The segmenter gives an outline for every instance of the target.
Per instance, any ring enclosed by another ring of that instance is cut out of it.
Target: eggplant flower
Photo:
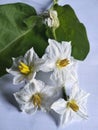
[[[43,110],[41,111],[46,111],[50,109],[50,107],[54,101],[56,99],[54,98],[58,98],[55,96],[59,94],[58,93],[56,89],[55,88],[44,84],[45,83],[39,80],[35,80],[35,79],[22,88],[19,92],[14,93],[14,96],[16,100],[19,104],[21,110],[24,112],[33,114],[34,113],[39,109]]]
[[[23,83],[21,82],[26,81],[28,81],[34,78],[36,74],[37,70],[38,72],[41,64],[41,59],[39,59],[39,58],[35,52],[33,48],[29,49],[31,50],[28,50],[24,56],[25,57],[21,56],[17,58],[12,58],[13,62],[13,64],[11,68],[10,69],[6,69],[8,73],[12,74],[13,76],[14,74],[13,84]]]
[[[45,19],[45,24],[46,22],[48,26],[54,28],[55,29],[59,27],[60,23],[59,22],[58,15],[56,10],[50,10],[49,13],[49,17]]]
[[[72,89],[71,93],[68,100],[66,101],[63,99],[62,98],[58,100],[52,104],[51,109],[52,109],[61,116],[61,125],[67,124],[68,123],[74,120],[85,119],[89,118],[88,117],[86,107],[87,99],[89,95],[89,93],[87,93],[84,91],[80,89],[79,88],[76,84]]]
[[[76,82],[77,80],[76,66],[77,60],[74,59],[71,55],[71,42],[65,42],[65,41],[61,43],[58,42],[54,40],[49,39],[48,42],[49,42],[49,46],[46,48],[46,52],[44,56],[41,58],[43,58],[45,62],[44,62],[42,71],[46,72],[53,71],[52,76],[51,74],[51,79],[56,80],[56,81],[60,80],[62,84],[63,82],[65,83],[66,81],[73,82],[73,81]]]

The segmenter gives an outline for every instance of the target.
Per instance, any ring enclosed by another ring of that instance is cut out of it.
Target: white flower
[[[21,56],[17,58],[12,58],[13,60],[13,64],[11,68],[10,69],[6,69],[8,73],[12,74],[13,75],[14,75],[13,83],[16,84],[23,82],[24,80],[27,81],[33,79],[35,76],[37,71],[39,71],[41,62],[41,58],[40,60],[39,58],[35,52],[33,48],[29,49],[31,50],[28,50],[24,56],[25,57]]]
[[[63,125],[70,122],[71,121],[79,119],[87,119],[88,117],[86,107],[87,99],[89,95],[89,93],[87,93],[84,91],[80,89],[79,88],[76,84],[74,87],[73,85],[72,91],[70,95],[68,100],[66,101],[63,99],[62,98],[58,100],[52,104],[51,109],[52,109],[57,113],[60,115],[61,115],[61,125]]]
[[[57,11],[53,10],[50,10],[49,13],[49,17],[45,19],[45,24],[46,22],[49,27],[53,27],[55,29],[59,27],[59,21]]]
[[[36,109],[40,109],[44,111],[45,111],[50,109],[50,105],[55,101],[53,100],[57,100],[58,91],[53,87],[46,85],[41,81],[37,80],[34,79],[34,80],[29,83],[23,88],[18,92],[14,93],[15,98],[18,103],[19,103],[20,107],[20,108],[23,112],[30,113],[34,113],[38,110]]]
[[[77,81],[76,66],[77,60],[74,59],[71,55],[71,43],[69,42],[64,42],[60,43],[54,40],[49,39],[48,42],[49,42],[49,46],[46,49],[46,53],[42,58],[44,59],[45,63],[44,62],[42,71],[49,72],[49,71],[53,71],[53,74],[51,76],[52,79],[57,81],[59,80],[62,82],[60,83],[65,83],[67,81],[72,82],[72,81],[76,82]]]

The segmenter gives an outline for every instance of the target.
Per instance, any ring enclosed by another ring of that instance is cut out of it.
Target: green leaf
[[[45,35],[45,26],[42,24],[41,19],[42,18],[37,17],[36,12],[34,8],[28,5],[21,3],[18,3],[14,4],[0,5],[0,76],[1,76],[6,73],[6,68],[9,68],[12,64],[12,57],[17,57],[25,54],[25,52],[33,46],[35,50],[38,54],[41,57],[47,45],[47,38]],[[36,21],[39,21],[39,25],[38,27]]]
[[[86,30],[83,24],[81,23],[80,22],[77,17],[73,9],[68,5],[62,6],[64,7],[58,6],[57,3],[54,7],[54,11],[55,9],[58,13],[58,17],[60,22],[60,27],[55,30],[56,40],[61,41],[59,42],[64,41],[71,41],[72,45],[72,56],[77,59],[80,60],[84,60],[86,57],[89,51],[89,42],[87,37]],[[52,30],[52,28],[47,27],[47,29],[46,33],[48,37],[53,38],[54,38]]]

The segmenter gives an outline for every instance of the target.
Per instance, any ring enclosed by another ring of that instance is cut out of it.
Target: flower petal
[[[62,84],[69,83],[71,82],[74,83],[76,82],[78,78],[77,79],[77,74],[74,72],[67,69],[63,70],[64,69],[60,70],[55,68],[53,73],[52,73],[50,78],[52,79],[50,80],[56,81],[60,86],[60,83],[62,87]]]
[[[36,71],[32,72],[26,77],[27,81],[33,80],[34,79],[36,75]]]
[[[21,91],[14,93],[15,98],[19,104],[24,104],[30,101],[30,97],[31,98],[33,94],[37,92],[36,88],[33,86],[33,83],[29,83],[25,86],[23,86],[25,87],[19,90]]]
[[[17,58],[12,58],[13,62],[13,64],[11,68],[9,70],[7,67],[6,71],[11,74],[15,76],[19,74],[20,74],[18,67],[18,66],[21,60],[22,62],[24,60],[22,56],[21,56]]]
[[[15,76],[13,80],[13,84],[16,85],[20,83],[23,83],[25,78],[25,75],[24,75],[18,74],[20,75]]]
[[[78,95],[79,93],[80,95],[79,90],[78,83],[76,82],[73,86],[71,91],[70,98],[71,99],[76,99]]]
[[[61,115],[63,115],[65,111],[66,107],[66,101],[65,100],[61,98],[61,99],[58,100],[52,104],[51,109],[52,109],[57,113]]]
[[[60,57],[61,53],[62,55],[62,51],[61,44],[60,43],[54,40],[50,39],[48,39],[49,46],[47,47],[46,52],[48,54],[49,58],[58,59],[56,58]]]
[[[85,112],[81,109],[79,109],[78,113],[77,111],[78,116],[79,116],[83,119],[88,119],[88,116],[86,112]]]
[[[20,74],[20,72],[18,71],[16,71],[11,68],[10,69],[6,68],[6,71],[11,74],[15,76]]]
[[[33,48],[33,46],[31,49],[27,51],[24,57],[26,60],[28,64],[29,66],[30,64],[30,66],[34,64],[35,61],[39,58],[37,54],[35,52]]]
[[[20,106],[20,107],[22,111],[27,113],[30,114],[35,114],[37,110],[37,107],[34,106],[32,102],[28,102],[27,104]]]
[[[41,65],[40,70],[44,72],[48,72],[53,71],[53,70],[55,66],[55,64],[54,59],[50,59],[48,58],[48,54],[44,54],[46,55],[43,55],[42,60],[43,60],[43,64]]]
[[[68,42],[62,41],[62,47],[63,53],[67,59],[68,58],[71,56],[71,42]]]
[[[47,56],[47,54],[46,54],[41,58],[43,59],[37,59],[39,60],[35,61],[34,67],[36,71],[36,72],[40,71],[40,70],[44,72],[48,72],[52,71],[54,67],[54,63],[52,61],[50,64],[50,61]]]
[[[78,83],[77,82],[73,85],[71,95],[70,94],[70,99],[76,99],[79,104],[81,104],[82,100],[84,103],[84,100],[86,100],[90,94],[86,92],[78,87]]]
[[[35,87],[38,92],[41,92],[45,87],[45,83],[40,80],[37,80],[35,79],[31,81],[33,87]]]
[[[85,103],[86,105],[87,99],[90,94],[86,92],[85,91],[80,89],[78,96],[75,98],[77,98],[77,102],[80,104],[83,103],[81,104]]]
[[[42,106],[43,106],[47,107],[45,108],[49,110],[51,105],[52,105],[53,102],[57,100],[60,96],[61,90],[61,88],[58,88],[58,89],[54,87],[49,86],[45,85],[47,86],[41,91],[43,101],[42,99]]]
[[[72,111],[70,109],[66,109],[66,110],[62,116],[61,115],[61,120],[60,124],[62,125],[66,125],[66,124],[71,122],[73,118],[72,117]]]
[[[74,112],[78,115],[77,118],[77,120],[79,116],[80,117],[84,119],[87,119],[88,118],[87,113],[86,102],[87,104],[87,99],[89,95],[89,93],[87,93],[81,89],[79,88],[77,83],[75,83],[75,84],[72,88],[72,92],[70,96],[69,101],[71,100],[75,100],[78,106],[79,106],[79,110],[76,112]]]

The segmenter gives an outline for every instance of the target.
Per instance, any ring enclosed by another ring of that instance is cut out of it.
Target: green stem
[[[63,97],[67,102],[68,98],[65,87],[63,87]]]
[[[54,5],[58,3],[58,0],[53,0]]]
[[[50,8],[49,10],[53,10],[55,4],[58,4],[58,0],[53,0],[53,4]]]
[[[55,34],[55,29],[54,28],[52,29],[53,35],[55,40],[57,40],[56,33]]]

